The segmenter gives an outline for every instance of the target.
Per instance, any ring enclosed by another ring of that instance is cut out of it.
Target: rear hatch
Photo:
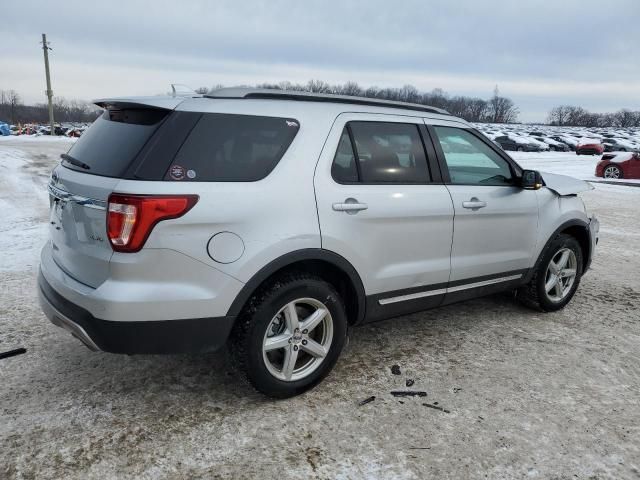
[[[49,185],[50,203],[50,226],[53,259],[60,268],[77,281],[95,288],[107,279],[109,272],[109,263],[113,252],[107,237],[106,222],[108,198],[122,178],[131,178],[137,161],[144,149],[170,114],[172,110],[129,103],[115,102],[105,106],[105,111],[79,139],[63,157],[61,164],[54,169]]]

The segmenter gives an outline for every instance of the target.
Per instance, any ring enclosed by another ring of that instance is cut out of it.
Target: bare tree
[[[18,107],[21,105],[21,100],[19,94],[14,90],[9,90],[7,93],[7,103],[9,107],[9,112],[11,123],[16,123],[16,116]]]
[[[519,110],[515,105],[511,99],[500,96],[498,86],[496,85],[493,96],[489,101],[488,118],[490,118],[493,123],[512,123],[517,121]]]

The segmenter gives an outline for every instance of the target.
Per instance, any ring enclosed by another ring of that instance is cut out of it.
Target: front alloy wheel
[[[268,326],[264,337],[262,349],[263,357],[267,370],[277,379],[290,382],[303,379],[313,373],[322,363],[326,357],[333,339],[333,319],[327,307],[321,302],[312,298],[300,298],[287,303],[273,318]]]
[[[575,253],[570,248],[563,248],[555,254],[548,265],[545,277],[545,293],[552,302],[560,302],[566,298],[570,293],[577,274],[577,261]]]
[[[528,283],[518,288],[516,297],[527,306],[547,312],[556,311],[565,307],[574,295],[579,285],[583,271],[583,256],[582,247],[575,237],[567,234],[559,234],[545,247],[533,270],[533,275]]]

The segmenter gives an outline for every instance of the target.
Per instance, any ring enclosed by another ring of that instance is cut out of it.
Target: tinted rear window
[[[165,180],[184,181],[200,181],[241,182],[256,181],[265,177],[273,170],[288,148],[299,129],[299,124],[295,119],[227,114],[204,114],[188,136],[165,175]]]
[[[89,170],[72,165],[68,162],[63,162],[66,167],[97,175],[112,177],[121,177],[144,145],[170,111],[157,109],[123,109],[119,110],[106,110],[77,141],[67,154],[89,166]]]

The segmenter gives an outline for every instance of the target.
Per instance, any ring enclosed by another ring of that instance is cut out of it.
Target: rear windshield
[[[243,182],[256,181],[265,177],[273,170],[288,148],[299,129],[299,123],[295,119],[283,118],[212,113],[203,115],[188,136],[166,173],[164,179],[172,181],[194,181]]]
[[[84,169],[67,161],[63,161],[66,167],[92,174],[111,177],[121,177],[144,145],[149,139],[169,112],[168,110],[152,109],[121,109],[117,110],[107,110],[86,130],[69,151],[68,155],[74,159],[85,164]]]

